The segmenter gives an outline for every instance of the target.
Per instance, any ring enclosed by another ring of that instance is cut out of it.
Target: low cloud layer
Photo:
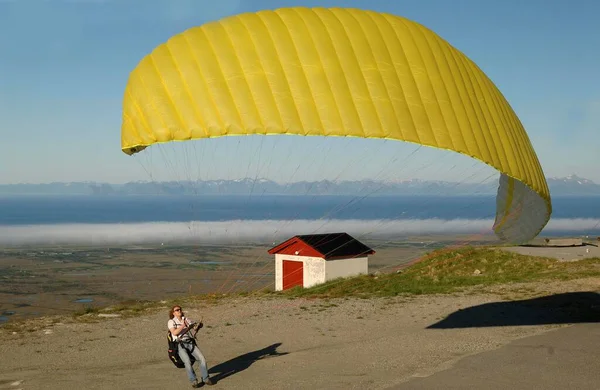
[[[424,219],[420,220],[395,220],[391,221],[371,220],[303,220],[285,221],[279,220],[207,222],[167,222],[120,224],[79,224],[0,226],[0,246],[11,246],[41,244],[57,244],[116,245],[139,244],[209,243],[221,244],[251,242],[270,245],[297,234],[323,233],[344,231],[358,238],[366,239],[370,238],[399,239],[404,236],[413,235],[465,234],[484,235],[491,234],[492,220],[468,219],[443,220],[438,219]],[[600,219],[556,219],[549,222],[543,234],[600,235]]]

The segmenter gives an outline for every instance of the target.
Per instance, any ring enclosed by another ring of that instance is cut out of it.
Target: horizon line
[[[61,181],[39,182],[0,183],[0,186],[35,185],[70,184],[102,184],[115,185],[138,184],[163,183],[199,183],[203,182],[232,181],[247,181],[251,182],[266,181],[278,184],[309,183],[316,182],[323,182],[340,183],[370,181],[380,183],[392,183],[399,184],[409,182],[437,182],[459,184],[477,184],[482,185],[493,181],[475,182],[469,182],[451,181],[440,179],[420,179],[418,178],[404,179],[377,180],[368,178],[349,180],[337,180],[325,179],[303,180],[291,182],[281,182],[266,178],[255,178],[247,177],[245,178],[226,179],[194,180],[162,180],[158,181],[144,180],[132,180],[124,182],[116,182],[89,180]],[[556,176],[545,176],[546,180],[580,179],[589,183],[598,184],[592,180],[573,174],[569,175],[560,177]]]

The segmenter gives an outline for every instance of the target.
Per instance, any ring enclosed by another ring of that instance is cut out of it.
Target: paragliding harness
[[[197,332],[193,335],[191,339],[186,340],[186,342],[182,343],[178,340],[174,340],[169,329],[167,332],[168,352],[169,360],[178,368],[184,368],[185,365],[179,354],[179,345],[181,344],[184,350],[186,351],[189,357],[192,366],[195,362],[195,358],[192,354],[191,351],[186,348],[186,344],[192,345],[192,350],[196,345],[196,336]],[[203,326],[201,321],[199,327],[200,328]]]
[[[179,348],[180,341],[174,340],[170,331],[169,330],[167,335],[168,345],[168,354],[169,358],[172,362],[177,368],[184,368],[185,365],[179,354]],[[193,355],[183,345],[183,348],[188,354],[190,361],[192,365],[195,363],[195,359]],[[191,340],[191,344],[195,346],[196,342],[195,338]]]

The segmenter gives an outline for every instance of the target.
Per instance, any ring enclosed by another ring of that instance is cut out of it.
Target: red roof
[[[356,258],[376,253],[375,251],[346,233],[328,233],[324,234],[302,235],[295,236],[272,248],[267,252],[270,254],[282,254],[315,257],[320,257],[326,259]]]

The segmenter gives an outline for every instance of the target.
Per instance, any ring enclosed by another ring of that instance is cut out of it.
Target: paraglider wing
[[[398,16],[356,9],[334,8],[285,8],[272,11],[240,14],[190,29],[171,38],[143,59],[130,75],[123,102],[122,149],[126,154],[134,154],[153,144],[232,135],[277,134],[379,138],[399,140],[462,153],[494,167],[501,173],[498,192],[495,231],[500,238],[512,242],[525,242],[536,236],[548,222],[552,211],[549,191],[538,158],[520,121],[504,97],[487,76],[467,57],[433,32],[419,24]]]

